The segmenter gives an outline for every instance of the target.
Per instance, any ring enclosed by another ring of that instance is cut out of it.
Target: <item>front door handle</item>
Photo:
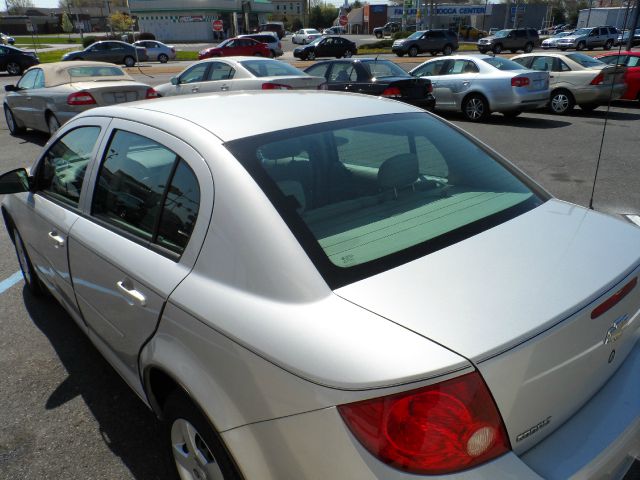
[[[192,87],[191,91],[194,93],[197,93],[199,90],[199,88],[197,87]]]
[[[49,238],[53,240],[54,242],[54,247],[57,248],[63,247],[65,243],[65,239],[59,235],[56,231],[50,231],[48,234]]]
[[[225,84],[226,85],[222,85],[221,87],[221,91],[227,91],[229,90],[229,86]]]
[[[116,282],[116,284],[121,293],[123,293],[128,300],[126,301],[132,306],[136,304],[142,307],[146,307],[146,297],[140,292],[134,288],[130,280],[124,280]]]

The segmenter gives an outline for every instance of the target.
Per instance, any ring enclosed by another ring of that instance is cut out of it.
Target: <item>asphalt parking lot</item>
[[[0,479],[132,479],[145,480],[170,478],[171,465],[160,441],[161,427],[152,415],[98,353],[62,309],[51,299],[36,299],[24,290],[12,245],[4,228],[0,228],[0,374]],[[476,136],[505,156],[559,198],[588,206],[599,152],[602,145],[600,171],[595,186],[594,209],[613,214],[640,214],[640,188],[639,161],[640,104],[636,102],[615,102],[608,113],[604,106],[588,114],[576,109],[572,115],[559,117],[544,112],[526,113],[513,120],[495,113],[486,124],[474,124],[464,121],[460,115],[447,114],[445,118]],[[30,166],[48,139],[44,134],[30,133],[15,138],[9,135],[4,119],[0,119],[0,171]],[[137,74],[135,78],[153,85],[168,81],[172,74],[145,76]],[[0,73],[0,87],[15,80]]]

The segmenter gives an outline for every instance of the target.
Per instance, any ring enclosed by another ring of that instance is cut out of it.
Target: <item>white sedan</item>
[[[306,44],[310,43],[317,38],[321,37],[322,33],[315,29],[311,29],[307,28],[308,29],[301,29],[294,33],[292,37],[292,43],[297,44]]]
[[[288,64],[274,59],[247,57],[223,57],[203,60],[190,66],[169,82],[158,86],[154,89],[162,96],[169,96],[199,93],[221,92],[239,90],[273,90],[282,89],[286,90],[303,89],[324,89],[326,85],[323,77],[311,76]]]

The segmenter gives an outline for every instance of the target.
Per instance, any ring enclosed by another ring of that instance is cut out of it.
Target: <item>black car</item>
[[[374,95],[390,98],[401,101],[426,109],[432,110],[435,105],[435,99],[432,94],[432,86],[430,80],[422,78],[414,78],[397,65],[389,60],[380,60],[372,58],[365,58],[361,59],[334,60],[318,62],[304,71],[310,75],[324,77],[327,81],[328,90],[351,92]]]
[[[446,55],[450,55],[459,47],[457,34],[451,30],[439,29],[426,30],[418,31],[406,38],[395,40],[392,46],[392,51],[401,57],[406,54],[412,57],[416,56],[420,53],[428,52],[435,56],[439,51]]]
[[[133,67],[138,61],[148,61],[147,53],[145,48],[137,47],[121,41],[99,41],[90,45],[83,50],[70,52],[66,54],[62,57],[62,61],[79,60],[83,60],[100,61],[119,64],[123,64],[128,67]]]
[[[340,58],[344,57],[348,58],[357,53],[357,47],[355,43],[339,36],[324,36],[316,39],[307,45],[296,48],[293,53],[294,57],[304,60],[312,60],[319,57],[333,57]]]
[[[373,29],[373,33],[376,37],[380,39],[387,35],[390,35],[401,30],[401,24],[394,22],[389,22],[381,27],[377,27]]]
[[[39,60],[35,53],[23,51],[23,50],[7,45],[0,45],[0,71],[6,71],[10,75],[21,75],[23,71],[32,66],[39,64]]]

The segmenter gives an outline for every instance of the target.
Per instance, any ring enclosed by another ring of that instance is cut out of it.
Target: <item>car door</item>
[[[42,76],[42,69],[31,69],[25,73],[17,83],[18,90],[13,92],[7,92],[6,99],[9,106],[18,122],[26,127],[34,128],[34,118],[32,104],[32,92],[36,84],[38,76]]]
[[[343,62],[334,62],[328,75],[328,86],[330,90],[342,91],[365,92],[367,83],[366,79],[359,80],[355,64],[351,62]]]
[[[319,41],[315,46],[315,53],[316,57],[331,57],[336,56],[334,42],[332,38],[326,38]]]
[[[194,93],[198,93],[206,80],[209,67],[209,62],[204,62],[196,64],[189,68],[178,77],[178,83],[175,87],[175,95],[181,95]]]
[[[443,74],[439,80],[440,87],[443,94],[443,106],[455,107],[460,107],[462,103],[463,98],[472,87],[479,74],[479,70],[476,64],[472,60],[456,59],[454,60],[449,60],[443,69]]]
[[[199,87],[199,92],[216,92],[232,90],[237,82],[231,81],[235,75],[235,69],[228,64],[222,61],[212,61],[208,62],[209,68],[204,80]],[[235,88],[239,90],[243,88]]]
[[[535,56],[531,58],[531,62],[528,68],[532,70],[539,71],[549,72],[549,85],[551,90],[558,87],[561,84],[566,83],[568,76],[565,72],[569,72],[569,66],[556,57],[546,56]]]
[[[412,75],[418,77],[426,78],[430,80],[432,85],[433,91],[432,93],[436,100],[436,106],[437,108],[450,106],[452,102],[450,93],[447,89],[447,83],[444,77],[446,73],[445,66],[452,62],[448,60],[433,60],[424,64],[412,72]]]
[[[104,145],[101,161],[92,172],[87,200],[83,207],[84,214],[71,228],[69,246],[69,263],[79,309],[87,323],[90,338],[121,375],[139,395],[143,395],[138,368],[138,352],[154,332],[163,308],[170,294],[192,269],[210,220],[213,203],[213,181],[206,163],[194,149],[173,135],[151,127],[121,119],[114,119]]]
[[[70,229],[81,215],[81,202],[87,188],[85,180],[92,165],[92,161],[109,120],[104,118],[87,118],[76,121],[72,127],[64,127],[61,134],[54,143],[47,148],[32,170],[35,180],[35,191],[29,194],[26,204],[27,212],[19,216],[22,221],[17,220],[17,226],[27,244],[33,265],[41,279],[52,293],[72,314],[78,322],[80,317],[73,290],[68,261],[68,240]]]
[[[160,53],[162,53],[160,45],[156,42],[152,41],[147,41],[145,42],[141,42],[140,46],[146,48],[149,60],[157,60]]]

